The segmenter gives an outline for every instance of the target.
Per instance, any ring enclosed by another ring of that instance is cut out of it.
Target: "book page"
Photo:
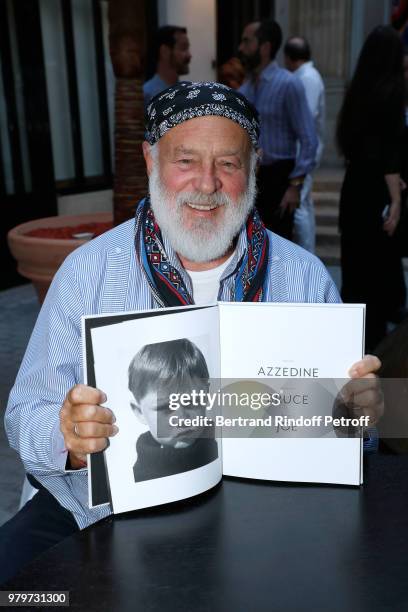
[[[98,317],[93,318],[94,326],[91,331],[96,386],[106,393],[108,400],[106,404],[115,414],[119,433],[110,439],[110,445],[104,452],[112,507],[116,513],[159,505],[193,496],[215,486],[222,477],[221,444],[212,436],[205,437],[199,428],[190,428],[166,430],[162,416],[169,410],[168,397],[166,407],[159,399],[158,382],[167,384],[162,372],[175,372],[169,388],[177,388],[177,363],[187,362],[204,370],[211,379],[219,378],[219,343],[218,310],[215,306],[176,313],[167,310],[155,311],[153,316],[140,317],[115,324],[115,316],[109,317],[109,323],[98,327]],[[188,356],[182,356],[185,349]]]
[[[240,380],[239,385],[253,387],[255,379],[267,389],[279,392],[281,421],[286,416],[294,419],[304,415],[315,415],[316,423],[322,423],[332,408],[337,392],[336,383],[348,378],[349,367],[363,357],[365,307],[361,305],[329,304],[250,304],[220,303],[221,373],[223,384],[229,382],[229,389]],[[268,426],[256,431],[250,429],[238,432],[223,426],[223,475],[283,481],[327,483],[358,485],[362,482],[361,437],[338,437],[334,431],[327,428],[303,427],[301,435],[297,426],[285,427],[277,424],[274,413],[268,411],[272,415]],[[294,405],[294,389],[308,406]],[[260,417],[267,413],[258,410],[253,416]]]

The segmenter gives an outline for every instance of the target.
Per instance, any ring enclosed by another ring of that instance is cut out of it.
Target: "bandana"
[[[167,253],[164,247],[163,239],[147,197],[139,205],[136,211],[135,226],[135,245],[137,259],[144,273],[156,303],[161,307],[177,306],[195,304],[185,284],[181,272],[170,262],[178,260],[173,253]],[[262,301],[264,280],[266,275],[268,260],[269,239],[265,228],[255,208],[247,220],[246,229],[247,247],[234,272],[235,278],[234,295],[232,301],[255,302]]]
[[[257,147],[259,135],[259,120],[258,113],[253,105],[240,93],[222,84],[211,82],[180,82],[168,88],[153,98],[147,107],[145,119],[146,127],[146,138],[151,146],[155,144],[168,130],[185,121],[198,117],[215,115],[225,117],[235,122],[247,131],[254,147]]]

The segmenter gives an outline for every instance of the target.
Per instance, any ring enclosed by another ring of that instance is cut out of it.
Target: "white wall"
[[[100,191],[76,194],[65,196],[60,196],[57,198],[58,204],[58,215],[74,215],[101,212],[111,212],[113,207],[113,194],[112,190],[102,190]]]
[[[192,60],[190,66],[190,74],[184,78],[191,80],[215,80],[215,71],[211,65],[216,58],[216,9],[215,0],[159,0],[158,4],[159,14],[159,25],[177,25],[187,27],[191,46]]]
[[[355,67],[362,47],[367,36],[374,27],[382,23],[387,24],[391,24],[391,2],[388,0],[354,0],[352,3],[352,22],[350,48],[350,61],[349,76],[351,76]]]

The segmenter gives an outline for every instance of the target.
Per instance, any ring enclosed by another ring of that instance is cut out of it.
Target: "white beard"
[[[256,194],[256,154],[251,159],[247,188],[236,203],[222,191],[209,195],[198,192],[182,192],[178,194],[169,193],[164,187],[161,181],[158,166],[158,161],[154,160],[154,166],[149,178],[149,187],[152,210],[162,233],[165,234],[176,253],[193,262],[208,262],[221,257],[230,249],[234,239],[240,231],[253,207]],[[184,216],[186,201],[196,205],[224,207],[222,213],[217,219],[208,219],[200,218],[187,228]]]

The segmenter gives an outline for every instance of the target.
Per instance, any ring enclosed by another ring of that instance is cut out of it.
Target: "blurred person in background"
[[[311,51],[309,43],[305,38],[296,36],[288,39],[284,47],[285,66],[291,72],[300,78],[305,89],[306,97],[315,125],[318,141],[315,163],[319,164],[322,156],[325,120],[325,91],[322,78],[311,60]],[[300,207],[295,211],[294,222],[294,241],[314,254],[315,248],[315,218],[314,207],[311,193],[312,189],[312,176],[309,172],[305,178],[300,195]]]
[[[244,28],[239,49],[240,57],[247,71],[247,78],[239,90],[256,108],[260,116],[261,124],[260,146],[261,152],[260,165],[258,173],[258,193],[256,204],[264,224],[274,232],[290,240],[292,239],[294,212],[300,203],[300,193],[306,175],[311,172],[315,164],[317,145],[317,137],[313,119],[309,109],[302,81],[288,71],[278,66],[275,58],[282,42],[282,30],[276,21],[251,22]]]
[[[372,350],[386,334],[388,321],[396,319],[404,306],[406,298],[406,292],[402,264],[394,235],[400,219],[401,203],[401,191],[400,174],[402,166],[402,144],[404,128],[404,102],[403,47],[398,34],[391,26],[378,26],[368,36],[361,51],[355,72],[346,93],[338,119],[337,132],[337,141],[339,149],[346,161],[346,171],[341,191],[339,223],[341,235],[342,297],[345,302],[361,302],[367,304],[366,334],[366,347]]]
[[[143,88],[145,107],[149,103],[150,99],[168,87],[178,82],[180,76],[185,75],[189,73],[189,65],[191,60],[190,45],[186,27],[167,25],[158,29],[155,40],[156,72],[152,78],[144,83]]]
[[[218,81],[234,89],[238,89],[242,84],[244,80],[245,76],[245,70],[240,60],[236,57],[232,57],[226,62],[220,66],[219,70]]]

